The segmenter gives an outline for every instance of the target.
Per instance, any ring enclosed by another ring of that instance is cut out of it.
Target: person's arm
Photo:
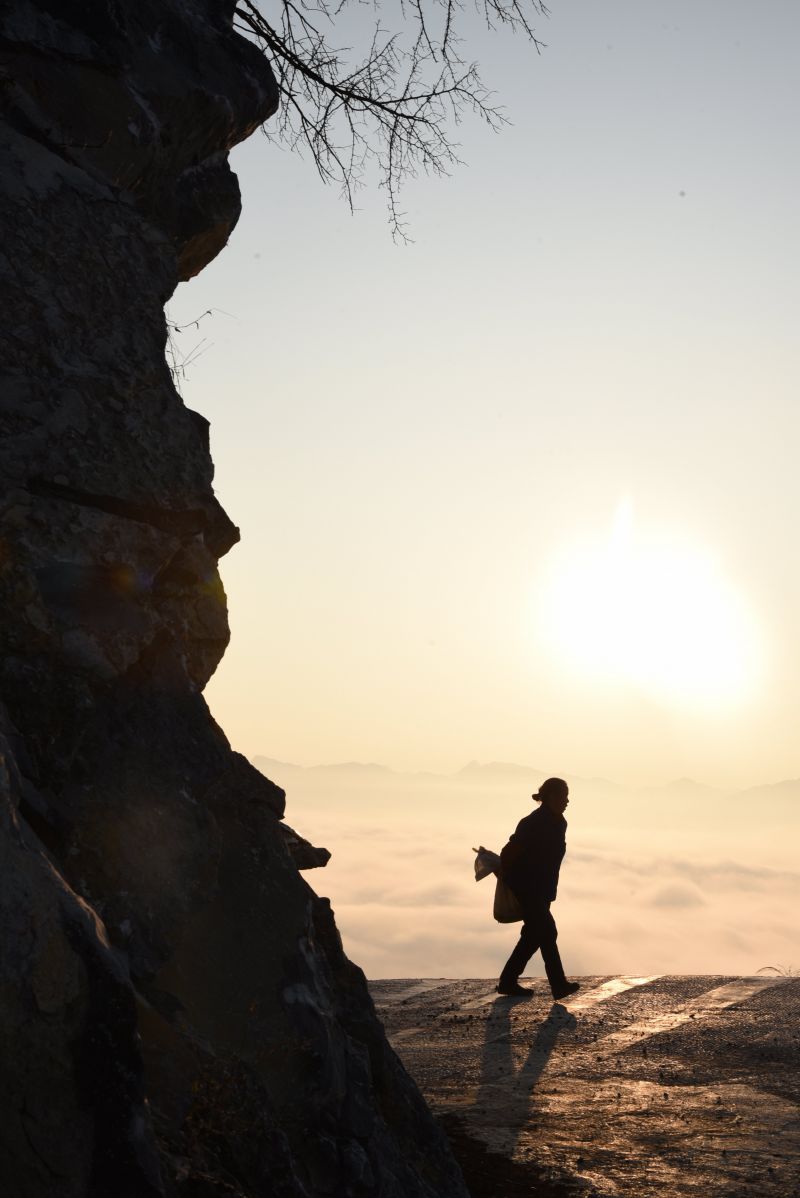
[[[527,872],[535,862],[538,838],[535,831],[530,824],[530,817],[525,817],[519,824],[501,853],[501,860],[504,873],[518,873]]]
[[[521,865],[523,858],[523,851],[521,845],[513,833],[512,836],[502,850],[500,855],[501,865],[501,876],[515,871]]]

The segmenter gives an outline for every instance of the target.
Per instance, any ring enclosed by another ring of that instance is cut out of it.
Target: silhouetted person
[[[518,984],[518,979],[535,952],[540,949],[554,1000],[560,1000],[577,991],[580,984],[567,981],[557,946],[557,928],[549,907],[556,898],[560,866],[566,849],[564,812],[569,802],[567,782],[558,778],[548,778],[532,798],[541,805],[520,822],[501,853],[502,877],[520,903],[524,920],[519,940],[501,974],[497,988],[498,993],[506,995],[527,995],[531,992]]]

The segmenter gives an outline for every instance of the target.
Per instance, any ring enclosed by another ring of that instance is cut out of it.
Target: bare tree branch
[[[386,189],[390,224],[395,237],[406,239],[399,195],[404,180],[419,173],[446,174],[459,161],[451,130],[469,112],[497,131],[507,120],[481,79],[478,65],[462,56],[460,26],[467,0],[399,0],[398,30],[391,32],[381,22],[381,0],[368,4],[353,0],[272,0],[276,12],[268,17],[256,0],[237,0],[236,27],[254,39],[270,59],[283,99],[275,125],[266,127],[264,132],[295,150],[308,150],[323,181],[337,183],[352,209],[356,192],[369,169],[377,169],[380,186]],[[535,34],[533,20],[549,14],[543,0],[472,0],[488,29],[504,28],[527,38],[539,53],[543,44]],[[346,11],[373,9],[370,40],[355,57],[352,48],[333,45],[331,40]]]

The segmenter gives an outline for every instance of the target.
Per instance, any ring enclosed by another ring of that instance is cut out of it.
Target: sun
[[[712,554],[684,539],[658,531],[638,532],[630,499],[621,500],[608,533],[592,542],[574,545],[555,561],[541,607],[541,630],[550,649],[573,670],[602,682],[617,681],[627,683],[658,698],[682,706],[718,708],[740,704],[752,694],[760,666],[761,654],[758,624],[742,594],[724,575]]]

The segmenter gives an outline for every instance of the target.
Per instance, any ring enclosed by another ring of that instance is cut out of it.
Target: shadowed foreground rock
[[[466,1193],[446,1142],[383,1035],[360,971],[344,957],[329,905],[306,886],[297,869],[323,864],[328,856],[283,825],[284,794],[234,751],[209,715],[201,693],[228,644],[227,606],[216,564],[239,534],[214,497],[206,421],[182,405],[165,364],[164,300],[221,249],[239,214],[239,194],[226,151],[275,111],[277,88],[262,55],[232,31],[229,0],[17,0],[0,4],[2,372],[0,376],[0,918],[0,1177],[13,1198],[284,1196],[458,1197]]]

